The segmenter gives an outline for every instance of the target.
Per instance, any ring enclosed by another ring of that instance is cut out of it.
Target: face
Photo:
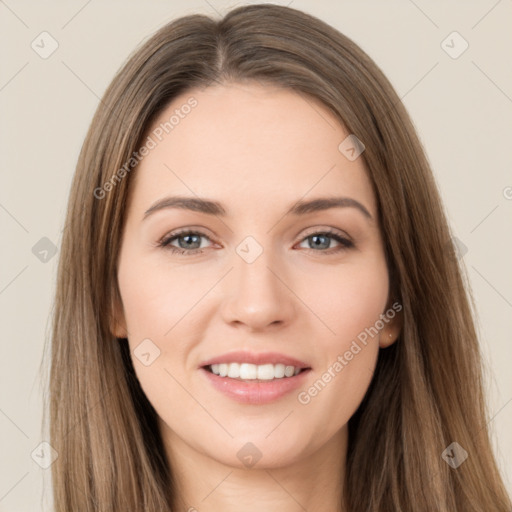
[[[349,134],[321,103],[272,86],[231,84],[191,90],[176,98],[148,131],[146,154],[134,173],[118,264],[118,282],[121,298],[112,334],[128,340],[136,373],[145,394],[157,412],[166,447],[185,446],[212,459],[237,467],[247,465],[243,450],[261,455],[261,464],[270,467],[292,463],[321,449],[331,438],[344,432],[369,386],[379,350],[393,342],[398,333],[396,312],[388,301],[389,283],[375,200],[363,158],[355,158],[349,140],[339,147]],[[320,199],[346,199],[335,206],[321,209],[322,203],[301,204]],[[165,201],[176,196],[196,201],[192,203]],[[200,200],[214,201],[215,205],[201,205]]]

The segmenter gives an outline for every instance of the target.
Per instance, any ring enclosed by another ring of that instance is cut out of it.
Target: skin
[[[114,318],[113,335],[128,338],[136,374],[145,393],[157,412],[167,455],[179,491],[175,503],[180,510],[217,511],[245,511],[278,510],[282,512],[343,510],[341,483],[345,468],[348,421],[360,404],[369,385],[380,348],[388,347],[399,335],[401,315],[388,322],[308,404],[300,404],[296,395],[319,379],[365,328],[372,326],[390,308],[388,274],[374,196],[363,158],[349,161],[337,148],[349,133],[321,103],[270,85],[234,83],[186,91],[163,111],[152,128],[165,121],[193,95],[198,104],[138,165],[129,202],[118,263],[118,283],[122,301]],[[306,385],[272,403],[263,405],[239,404],[213,388],[198,368],[201,362],[236,349],[281,352],[306,362],[311,368]],[[160,198],[176,194],[217,200],[228,212],[226,218],[173,208],[158,210],[143,220],[144,212]],[[297,201],[330,196],[346,196],[361,202],[373,216],[371,222],[356,207],[334,208],[301,216],[284,215],[286,210]],[[189,252],[200,245],[205,251],[190,256],[172,253],[168,247],[158,247],[158,241],[181,228],[193,228],[205,234],[204,238],[175,238],[171,245]],[[236,253],[236,247],[251,235],[264,252],[250,265]],[[148,337],[161,353],[148,367],[132,351]],[[250,469],[236,455],[249,441],[257,447],[263,457]],[[330,228],[356,245],[347,249],[332,237],[322,238],[318,249],[309,237]]]

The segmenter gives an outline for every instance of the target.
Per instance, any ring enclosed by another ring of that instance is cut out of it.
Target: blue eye
[[[180,232],[170,234],[159,242],[157,246],[165,248],[173,253],[188,256],[204,252],[204,247],[201,247],[201,239],[204,238],[210,240],[208,236],[198,231],[189,230],[185,230]],[[337,253],[345,250],[354,247],[354,243],[331,230],[326,230],[313,233],[302,239],[301,242],[308,241],[316,248],[307,250],[314,252],[328,254]],[[330,248],[331,243],[330,239],[335,240],[339,245],[338,247]],[[178,241],[179,247],[170,244],[175,241]],[[329,250],[318,250],[327,248]]]
[[[311,249],[315,252],[319,252],[317,249],[320,248],[326,248],[330,250],[326,251],[324,250],[320,252],[329,254],[336,253],[340,251],[345,250],[354,246],[353,242],[343,237],[332,231],[324,231],[322,232],[317,232],[309,235],[302,240],[305,241],[310,241],[316,249]],[[339,245],[338,247],[330,248],[330,239],[335,240]]]
[[[201,238],[205,238],[209,239],[207,236],[200,232],[196,231],[183,231],[176,233],[172,233],[167,237],[162,240],[158,245],[169,250],[173,253],[185,254],[189,255],[193,254],[202,253],[203,251],[201,247]],[[186,241],[182,244],[180,242],[180,248],[176,247],[170,244],[175,240],[179,240],[182,239]],[[190,247],[196,245],[197,245],[199,242],[199,247]]]

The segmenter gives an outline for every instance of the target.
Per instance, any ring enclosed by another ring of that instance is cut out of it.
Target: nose
[[[224,281],[222,313],[225,322],[234,325],[242,325],[252,331],[259,331],[271,327],[283,327],[291,322],[296,312],[295,296],[281,266],[269,257],[269,251],[265,250],[254,262],[249,263],[235,254],[234,259],[234,267]]]

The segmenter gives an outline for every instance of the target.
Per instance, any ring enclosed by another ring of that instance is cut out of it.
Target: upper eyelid
[[[301,240],[305,238],[314,234],[328,234],[335,235],[339,236],[343,238],[344,237],[350,241],[352,241],[352,237],[347,233],[345,231],[338,228],[326,227],[328,228],[310,228],[311,230],[307,229],[304,235],[303,234]]]

